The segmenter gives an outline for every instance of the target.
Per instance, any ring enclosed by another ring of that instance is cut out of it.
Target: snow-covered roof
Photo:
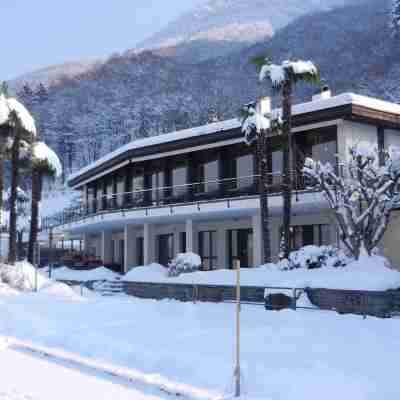
[[[70,175],[68,179],[70,181],[80,176],[128,151],[155,145],[159,145],[193,137],[197,137],[213,133],[217,134],[229,130],[241,127],[241,121],[237,118],[192,128],[133,141],[104,156],[73,174]],[[339,95],[294,105],[292,109],[293,116],[337,107],[349,104],[354,104],[381,111],[400,115],[400,105],[377,99],[350,93],[344,93]],[[273,110],[272,113],[278,113],[280,110]]]
[[[43,161],[47,161],[48,165],[53,169],[57,177],[61,176],[62,172],[62,167],[59,158],[56,153],[43,142],[36,142],[33,147],[33,156],[36,160]]]
[[[135,140],[102,157],[96,161],[83,168],[75,173],[70,175],[68,180],[71,180],[93,169],[125,152],[135,149],[172,142],[178,140],[215,133],[221,132],[240,127],[241,125],[240,121],[236,119],[232,119],[224,121],[213,123],[206,125],[187,129],[142,139]]]

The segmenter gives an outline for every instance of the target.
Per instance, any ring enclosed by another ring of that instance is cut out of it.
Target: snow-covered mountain
[[[284,26],[297,17],[320,10],[328,10],[335,6],[342,5],[350,2],[352,0],[208,0],[207,2],[199,5],[192,10],[182,15],[159,32],[139,44],[135,49],[158,49],[171,55],[182,57],[192,60],[199,60],[227,54],[231,51],[243,48],[252,43],[271,37],[276,30]]]

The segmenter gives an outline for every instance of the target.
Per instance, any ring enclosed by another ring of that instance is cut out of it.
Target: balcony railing
[[[196,203],[213,200],[229,199],[235,197],[239,197],[255,195],[259,194],[259,175],[253,175],[241,177],[206,181],[172,186],[168,186],[107,195],[103,195],[97,199],[66,209],[62,212],[42,219],[42,229],[46,230],[69,223],[78,221],[86,217],[116,211],[120,211],[136,209],[148,209],[153,207],[168,206],[183,204]],[[282,173],[273,173],[268,175],[269,191],[269,195],[278,195],[282,190]],[[296,191],[302,191],[307,189],[306,183],[302,174],[292,174],[292,188]]]

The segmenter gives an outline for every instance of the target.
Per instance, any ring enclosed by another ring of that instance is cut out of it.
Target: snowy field
[[[60,351],[65,351],[94,361],[127,369],[138,380],[154,386],[181,389],[199,399],[217,399],[231,392],[234,357],[234,308],[233,304],[185,303],[124,298],[81,297],[65,288],[59,291],[55,285],[52,291],[18,294],[7,290],[0,294],[0,335],[30,342]],[[399,399],[398,368],[397,350],[400,345],[400,320],[368,318],[350,315],[342,316],[332,312],[298,311],[267,312],[260,306],[242,306],[242,363],[245,398],[291,400],[316,399],[335,400],[349,398],[354,400]],[[16,354],[4,346],[0,350],[1,358],[8,371],[0,374],[0,393],[16,393],[15,399],[44,400],[63,397],[42,397],[38,386],[30,376],[33,371],[45,377],[49,368],[44,366],[45,360],[27,360],[25,354]],[[109,398],[125,399],[116,387],[107,389],[108,383],[98,376],[87,377],[87,381],[76,381],[82,388],[82,395],[76,396],[69,377],[65,377],[65,384],[56,385],[58,366],[54,366],[54,377],[49,371],[48,382],[64,392],[72,394],[67,398],[103,398],[84,394],[86,384],[93,383],[94,390],[115,390]],[[82,375],[82,371],[69,368],[71,374]],[[19,388],[30,396],[17,397]],[[20,379],[21,383],[12,375],[13,369]],[[134,394],[130,398],[142,399]],[[22,365],[28,369],[24,374]]]

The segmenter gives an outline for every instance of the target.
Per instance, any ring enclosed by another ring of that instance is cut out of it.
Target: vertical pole
[[[236,258],[235,262],[236,274],[236,354],[235,377],[235,397],[240,397],[241,393],[240,368],[240,318],[241,304],[240,281],[240,260]]]
[[[34,248],[34,254],[35,278],[35,292],[39,291],[38,290],[38,261],[37,263],[38,257],[38,242],[36,242]]]

